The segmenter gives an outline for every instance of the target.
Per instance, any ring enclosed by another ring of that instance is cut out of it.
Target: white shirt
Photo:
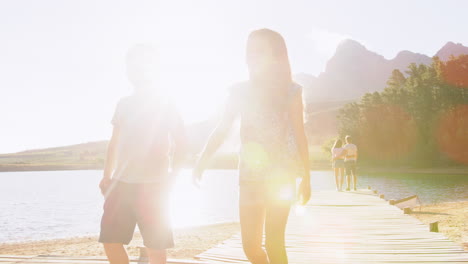
[[[356,161],[357,159],[357,146],[354,144],[350,143],[348,144],[347,144],[343,147],[347,152],[345,159],[345,161],[352,160]],[[352,156],[353,157],[348,157],[348,156]]]
[[[183,124],[181,119],[174,107],[169,102],[163,102],[149,98],[143,98],[142,96],[132,95],[121,99],[117,106],[111,123],[119,128],[119,137],[117,147],[117,155],[116,167],[113,176],[114,179],[124,182],[131,183],[159,182],[167,180],[168,173],[169,159],[170,137],[177,139],[183,135]]]

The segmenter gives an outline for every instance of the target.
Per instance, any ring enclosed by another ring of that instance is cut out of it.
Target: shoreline
[[[0,255],[46,255],[81,256],[106,256],[102,246],[98,241],[98,235],[86,235],[73,237],[26,241],[0,243]],[[234,222],[230,222],[191,227],[186,227],[173,229],[175,245],[176,246],[167,250],[168,258],[185,259],[193,259],[197,255],[222,242],[236,234],[240,233],[240,228],[239,223]],[[139,247],[143,245],[143,241],[139,232],[135,232],[133,239],[130,244],[126,246],[129,256],[139,256]]]
[[[86,235],[64,238],[0,243],[0,255],[51,255],[74,256],[106,256],[102,246],[98,241],[98,235]],[[174,228],[174,235],[175,247],[168,250],[168,257],[179,259],[190,259],[214,246],[219,244],[235,235],[240,233],[240,227],[238,222],[228,222],[190,227]],[[432,222],[439,221],[439,231],[448,238],[458,243],[468,252],[468,220],[468,201],[459,201],[457,202],[446,202],[434,204],[422,205],[420,209],[416,208],[410,215],[428,226]],[[143,245],[142,239],[140,234],[136,232],[132,241],[126,248],[130,256],[139,256],[139,246]]]
[[[461,244],[465,251],[468,251],[468,222],[466,221],[468,218],[468,201],[458,201],[456,202],[447,202],[425,205],[421,205],[420,210],[415,208],[410,215],[421,221],[422,223],[426,224],[429,231],[429,223],[439,221],[439,232],[444,234],[449,239]]]
[[[424,174],[437,175],[441,174],[450,175],[468,175],[468,166],[464,167],[446,167],[424,168],[386,168],[364,167],[359,168],[360,173],[370,174]],[[79,165],[73,166],[34,166],[36,165],[23,167],[12,166],[12,167],[0,165],[0,173],[5,172],[29,172],[52,171],[68,171],[91,170],[103,170],[103,168],[99,166],[83,166]],[[320,165],[315,166],[311,165],[311,174],[315,171],[332,171],[332,167]],[[208,170],[235,170],[238,168],[228,168],[212,167]],[[185,169],[193,169],[191,168],[182,168]]]

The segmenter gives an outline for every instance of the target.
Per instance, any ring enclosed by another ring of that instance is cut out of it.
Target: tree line
[[[338,119],[339,136],[352,135],[360,150],[360,160],[362,164],[382,166],[382,165],[417,166],[425,167],[430,166],[442,166],[458,164],[468,164],[468,55],[461,55],[444,62],[435,57],[430,65],[417,64],[410,64],[405,74],[395,68],[387,81],[387,85],[382,92],[367,93],[357,102],[347,104],[339,110]]]

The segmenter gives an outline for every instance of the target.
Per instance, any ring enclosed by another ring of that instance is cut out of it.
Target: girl
[[[251,263],[258,264],[284,264],[288,262],[285,247],[285,230],[291,206],[295,199],[296,177],[302,178],[299,188],[299,196],[304,204],[310,199],[310,184],[308,147],[303,122],[302,90],[300,86],[292,82],[290,66],[286,47],[283,37],[278,33],[268,29],[253,31],[249,36],[247,44],[246,59],[250,77],[248,81],[238,84],[231,88],[223,117],[211,136],[193,172],[194,182],[200,181],[209,158],[221,145],[236,117],[241,116],[241,145],[239,165],[240,193],[239,203],[242,240],[244,252]],[[266,252],[262,247],[262,240],[264,229]]]
[[[345,167],[344,158],[345,150],[342,146],[342,140],[338,139],[337,139],[334,144],[334,145],[331,150],[332,158],[332,166],[334,170],[336,187],[337,191],[342,191],[342,187],[344,179],[344,171]]]

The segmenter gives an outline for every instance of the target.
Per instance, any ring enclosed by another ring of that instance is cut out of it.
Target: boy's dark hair
[[[352,137],[348,135],[345,137],[346,142],[348,143],[352,143]]]

